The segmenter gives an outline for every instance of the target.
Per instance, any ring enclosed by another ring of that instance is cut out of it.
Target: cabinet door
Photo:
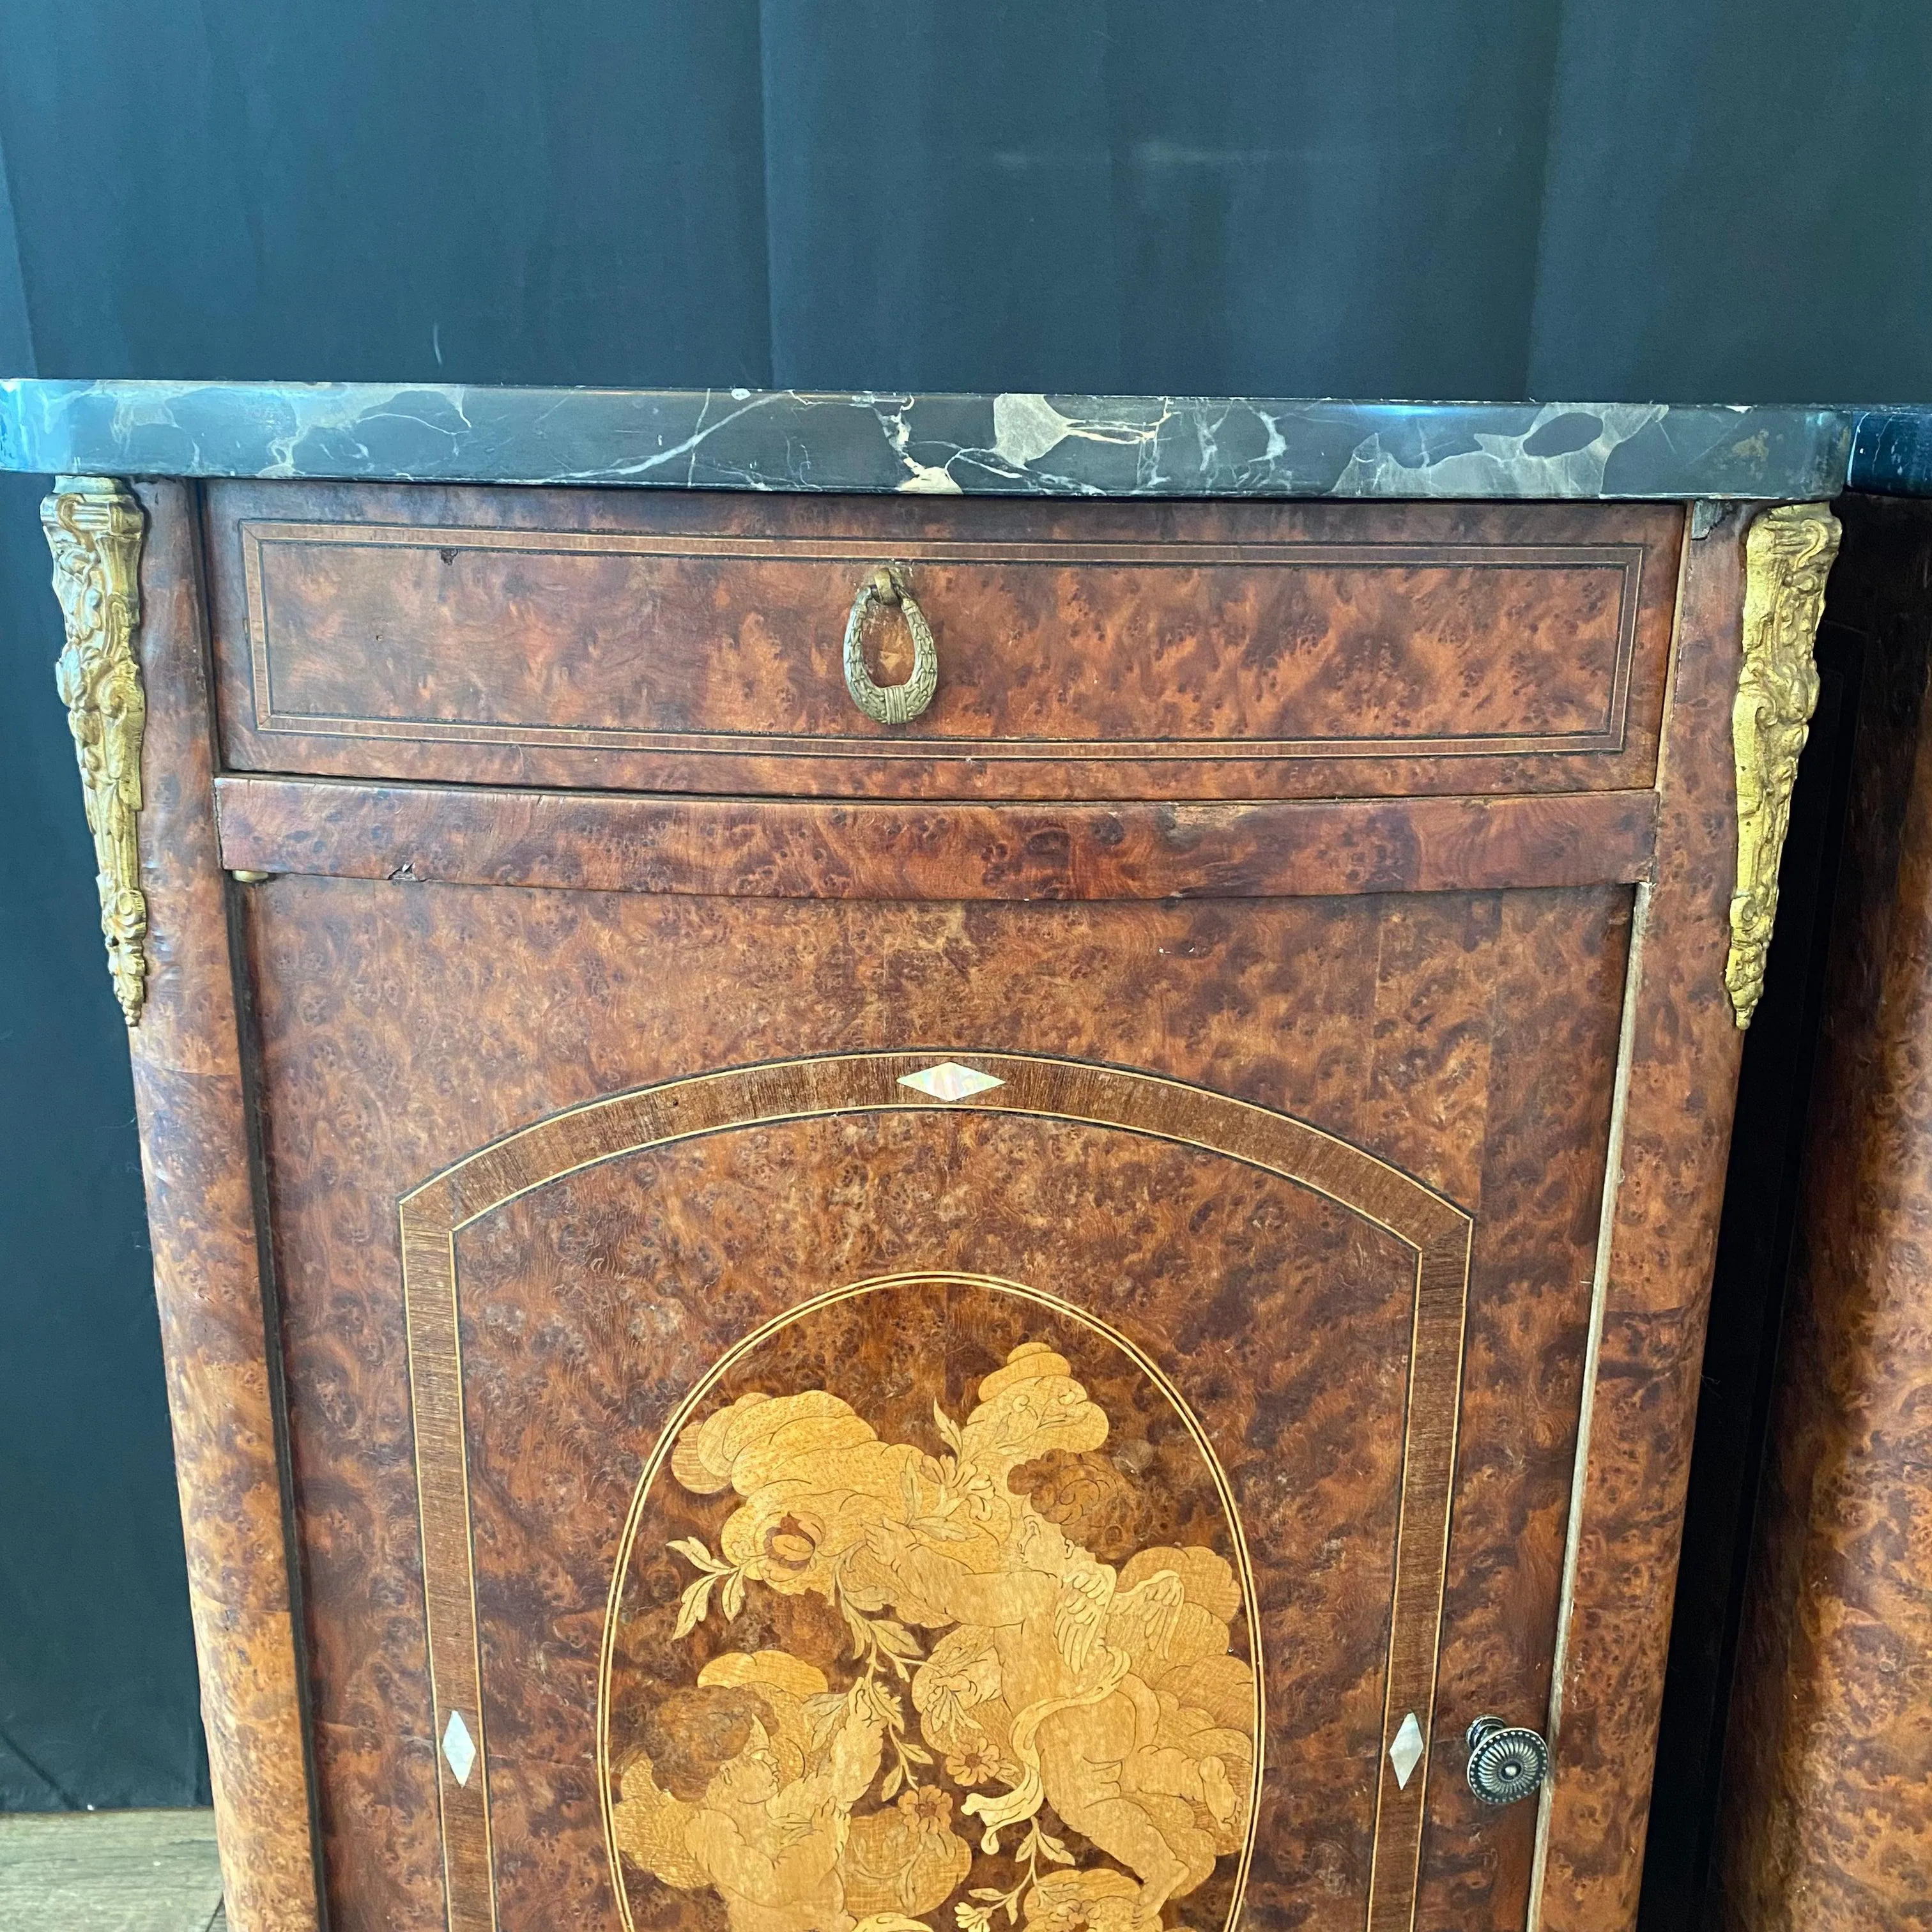
[[[1478,1714],[1538,1724],[1548,1698],[1631,901],[1628,886],[1177,901],[812,898],[412,883],[283,875],[246,892],[321,1825],[337,1932],[404,1924],[528,1932],[565,1924],[686,1932],[1144,1932],[1153,1928],[1521,1925],[1535,1807],[1486,1811],[1462,1783],[1462,1732]]]

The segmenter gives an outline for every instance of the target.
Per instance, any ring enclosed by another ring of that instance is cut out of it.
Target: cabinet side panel
[[[194,501],[185,486],[158,483],[140,492],[148,520],[140,646],[148,701],[140,843],[149,917],[147,1004],[130,1037],[196,1643],[229,1924],[237,1932],[312,1932],[320,1922],[272,1371],[260,1262],[226,908],[212,812],[213,762]]]
[[[1859,718],[1794,1252],[1726,1733],[1711,1924],[1732,1932],[1932,1924],[1932,1835],[1924,1797],[1932,1774],[1923,1662],[1932,1646],[1932,1525],[1924,1502],[1932,1435],[1924,1395],[1932,1370],[1924,1285],[1932,1274],[1932,1087],[1924,1046],[1932,1018],[1932,748],[1924,729],[1932,516],[1927,506],[1852,499],[1844,506],[1847,537],[1829,614],[1862,640]]]
[[[1636,1910],[1703,1337],[1741,1042],[1724,981],[1736,836],[1730,713],[1741,658],[1744,524],[1737,519],[1688,548],[1660,766],[1660,809],[1655,874],[1629,996],[1634,1005],[1622,1145],[1576,1526],[1574,1582],[1552,1718],[1556,1729],[1540,1923],[1544,1932],[1608,1932],[1632,1924]]]

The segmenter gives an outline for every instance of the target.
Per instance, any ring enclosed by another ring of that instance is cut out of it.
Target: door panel
[[[731,1901],[734,1924],[757,1922],[742,1870],[661,1842],[724,1828],[697,1778],[695,1815],[647,1801],[652,1714],[716,1651],[757,1648],[801,1590],[827,1610],[910,1618],[947,1647],[998,1630],[1013,1708],[996,1729],[1016,1838],[1043,1778],[1052,1829],[1138,1874],[1138,1921],[1215,1877],[1224,1924],[1246,1876],[1262,1739],[1220,1706],[1258,1700],[1254,1676],[1212,1690],[1215,1743],[1189,1754],[1188,1732],[1209,1730],[1199,1701],[1148,1722],[1154,1702],[1215,1672],[1228,1641],[1175,1657],[1168,1605],[1142,1645],[1082,1630],[1112,1562],[1148,1571],[1155,1601],[1195,1564],[1206,1604],[1240,1586],[1245,1652],[1258,1589],[1268,1651],[1288,1675],[1268,1729],[1259,1892],[1292,1895],[1298,1828],[1346,1846],[1357,1894],[1379,1877],[1378,1922],[1406,1924],[1426,1773],[1378,1775],[1379,1744],[1413,1710],[1429,1726],[1466,1277],[1468,1218],[1396,1171],[1296,1123],[1172,1083],[1076,1064],[973,1054],[978,1091],[928,1098],[932,1056],[843,1058],[704,1076],[542,1123],[407,1197],[402,1208],[439,1727],[453,1710],[472,1736],[518,1680],[532,1624],[523,1583],[548,1552],[578,1550],[611,1591],[608,1513],[560,1510],[552,1442],[574,1446],[573,1496],[652,1443],[640,1507],[666,1533],[617,1562],[617,1729],[602,1740],[625,1793],[614,1823],[628,1888],[658,1873]],[[492,1782],[446,1754],[440,1780],[453,1916],[459,1928],[488,1926]],[[460,1497],[466,1476],[487,1496],[522,1489],[526,1525],[495,1625],[472,1628]],[[536,1229],[553,1218],[580,1257],[594,1228],[643,1244],[573,1321],[552,1319],[584,1271],[503,1232],[478,1192]],[[688,1507],[720,1483],[694,1471],[711,1378],[757,1410],[736,1466],[741,1515]],[[715,1539],[739,1566],[718,1586],[728,1643],[682,1628],[711,1590],[667,1560]],[[566,1691],[546,1650],[543,1691],[561,1700],[563,1738],[511,1758],[587,1763],[587,1685]],[[790,1625],[800,1660],[850,1696],[859,1681],[821,1619]],[[1070,1351],[1100,1397],[1114,1390],[1126,1463],[1092,1456],[1115,1430],[1062,1356],[1052,1374],[1022,1364],[1028,1348]],[[907,1264],[976,1270],[938,1294],[839,1287]],[[534,1835],[577,1872],[595,1864],[592,1812]],[[1124,1750],[1124,1799],[1083,1786],[1072,1773],[1112,1741]],[[952,1478],[919,1451],[938,1424],[934,1407],[966,1418]],[[1069,1492],[1065,1507],[1018,1508],[1007,1498],[1020,1465]],[[636,1386],[637,1345],[618,1311],[649,1307],[656,1316],[650,1386]],[[916,1721],[929,1754],[970,1735],[939,1706]],[[918,1780],[963,1813],[986,1798],[931,1770]],[[994,1588],[1017,1605],[1049,1594],[1010,1629],[980,1600]],[[597,1396],[552,1363],[606,1363]],[[977,1863],[959,1882],[1011,1888],[1017,1872]],[[670,1136],[681,1160],[607,1156]],[[1158,1388],[1172,1411],[1149,1432],[1133,1419]],[[946,1682],[944,1662],[911,1678],[915,1705]],[[512,1394],[490,1374],[500,1363],[543,1393]],[[775,1319],[796,1329],[730,1361]],[[892,1417],[891,1450],[852,1442]],[[506,1780],[512,1817],[530,1810],[514,1768]],[[1124,1510],[1147,1519],[1144,1535],[1105,1521]],[[820,1414],[829,1383],[842,1392],[841,1417]],[[675,1442],[672,1480],[646,1493]],[[785,1364],[815,1342],[818,1369]],[[443,1432],[460,1403],[465,1440]]]
[[[678,1635],[678,1607],[699,1572],[672,1542],[722,1562],[728,1523],[754,1499],[678,1479],[679,1405],[699,1430],[744,1394],[823,1396],[922,1471],[949,1452],[932,1405],[963,1429],[1029,1342],[1078,1384],[1107,1434],[1032,1473],[1063,1570],[1112,1586],[1249,1558],[1255,1610],[1226,1617],[1214,1666],[1258,1664],[1266,1686],[1258,1828],[1245,1895],[1250,1924],[1404,1924],[1420,1831],[1420,1924],[1521,1924],[1530,1820],[1481,1816],[1460,1790],[1456,1734],[1479,1708],[1535,1719],[1546,1697],[1630,896],[1623,890],[1150,904],[832,904],[277,879],[246,896],[260,1026],[323,1822],[335,1924],[417,1923],[460,1869],[457,1923],[617,1924],[598,1778],[598,1658],[634,1506],[603,1707],[624,1892],[636,1924],[740,1928],[738,1910],[658,1845],[638,1760],[677,1804],[704,1807],[730,1754],[699,1779],[748,1709],[770,1741],[803,1721],[772,1670],[858,1680],[826,1643],[828,1600],[749,1574],[727,1622],[724,1583]],[[952,1932],[972,1890],[1011,1889],[1016,1829],[996,1856],[957,1828],[991,1790],[919,1766],[935,1795],[907,1826],[870,1823],[856,1892],[923,1900],[960,1852],[974,1863],[937,1904],[904,1915]],[[1223,1924],[1245,1856],[1237,1744],[1150,1771],[1212,1850],[1209,1867],[1159,1916],[1168,1925]],[[1150,1874],[1117,1848],[1132,1843],[1064,1779],[1078,1724],[1038,1720],[1044,1792],[1104,1918]],[[1418,1232],[1376,1190],[1392,1190],[1454,1230],[1474,1221],[1452,1324],[1418,1331]],[[662,1144],[599,1137],[633,1089],[712,1098],[746,1082],[761,1102]],[[808,1120],[782,1070],[693,1079],[764,1060],[905,1054],[861,1063],[887,1099]],[[947,1058],[984,1069],[1025,1055],[965,1112],[897,1081]],[[1390,1696],[1420,1701],[1432,1750],[1406,1786],[1388,1768]],[[1432,1456],[1446,1484],[1459,1406],[1455,1519],[1417,1513],[1414,1474]],[[823,1502],[759,1520],[781,1553],[815,1547]],[[846,1825],[911,1815],[881,1766]],[[452,1709],[482,1751],[468,1783],[438,1751]],[[972,1622],[900,1614],[922,1656]],[[1126,1118],[1101,1090],[1136,1088],[1160,1100],[1148,1118]],[[452,1604],[475,1619],[466,1705]],[[781,1650],[799,1667],[709,1662]],[[1294,1161],[1243,1141],[1300,1137]],[[760,1349],[727,1361],[746,1336],[781,1324]]]

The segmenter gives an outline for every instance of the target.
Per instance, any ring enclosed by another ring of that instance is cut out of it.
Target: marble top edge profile
[[[1853,448],[1886,440],[1848,408],[1646,404],[1428,404],[1252,398],[547,388],[450,385],[105,381],[0,380],[0,470],[37,473],[1054,496],[1806,500],[1834,496],[1853,480]]]

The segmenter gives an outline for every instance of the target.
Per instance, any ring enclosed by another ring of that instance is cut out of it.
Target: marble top
[[[48,474],[345,479],[1020,496],[1808,500],[1832,497],[1846,486],[1850,463],[1868,411],[1780,406],[1418,404],[1227,398],[542,388],[473,386],[0,380],[0,469]]]

